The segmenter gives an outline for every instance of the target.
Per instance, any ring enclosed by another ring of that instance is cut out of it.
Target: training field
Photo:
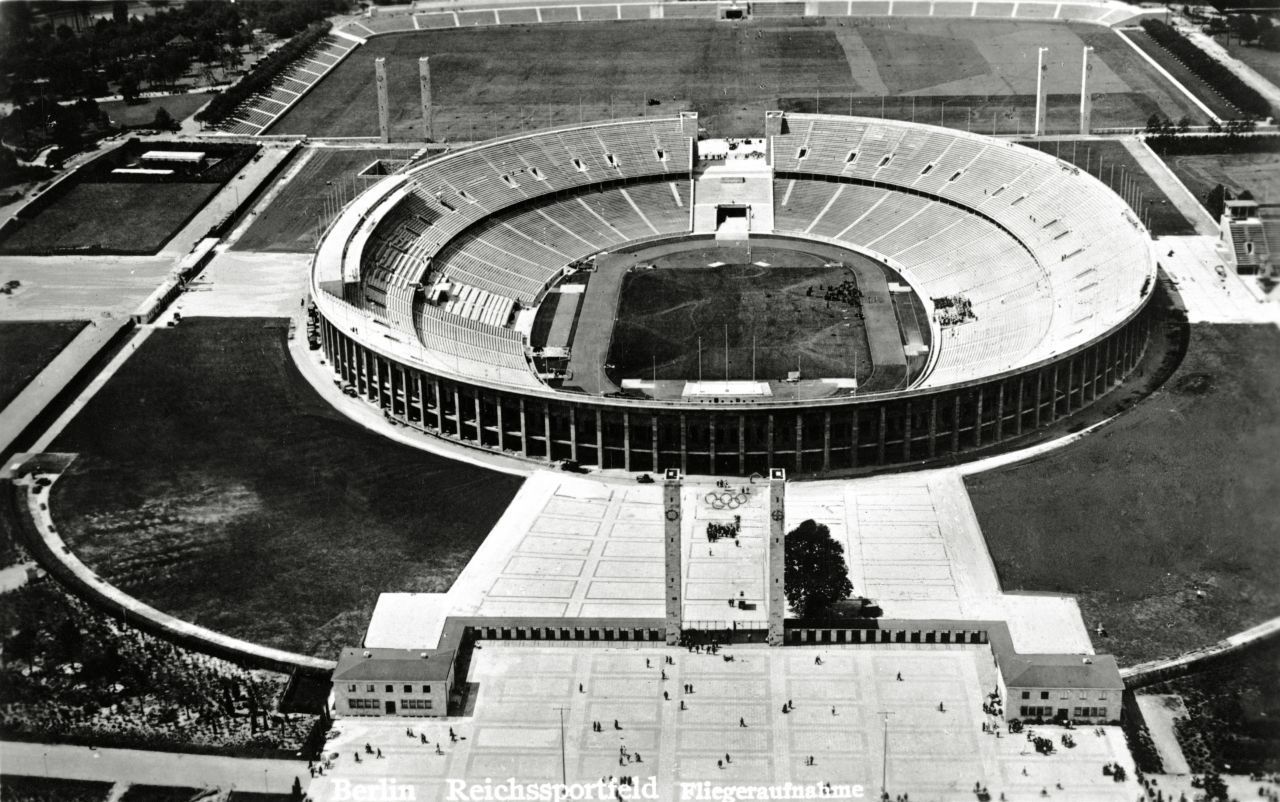
[[[145,254],[156,253],[220,188],[219,184],[190,182],[176,183],[79,183],[0,242],[0,254],[90,253]]]
[[[49,449],[80,454],[54,492],[50,509],[65,538],[86,563],[122,589],[168,613],[227,634],[302,653],[330,657],[342,646],[360,643],[377,595],[384,591],[446,591],[515,494],[520,480],[396,444],[345,419],[315,392],[294,367],[286,349],[286,320],[191,318],[176,328],[156,330],[77,416]]]
[[[1077,593],[1089,629],[1102,623],[1110,636],[1094,639],[1094,646],[1128,664],[1201,646],[1280,614],[1280,591],[1274,568],[1280,564],[1280,497],[1275,488],[1275,456],[1280,450],[1280,334],[1274,326],[1192,325],[1189,352],[1172,377],[1155,394],[1085,440],[1026,464],[970,477],[966,483],[1004,589]]]
[[[1280,139],[1274,153],[1171,155],[1162,157],[1183,183],[1203,205],[1209,193],[1219,184],[1235,192],[1247,190],[1259,201],[1280,198]]]
[[[437,139],[468,140],[588,120],[671,114],[680,109],[695,108],[711,136],[760,135],[764,110],[776,108],[879,114],[883,95],[886,115],[910,120],[914,96],[918,121],[937,122],[944,117],[947,125],[1013,133],[1031,126],[1037,47],[1050,47],[1051,122],[1054,128],[1071,131],[1078,101],[1080,56],[1084,45],[1094,46],[1095,126],[1142,126],[1156,110],[1174,119],[1197,111],[1111,30],[1086,25],[987,20],[800,18],[735,23],[675,20],[497,27],[387,35],[373,38],[343,62],[269,131],[273,134],[306,134],[314,136],[377,136],[373,60],[387,58],[394,133],[400,139],[421,139],[416,58],[431,55]]]
[[[824,299],[824,288],[848,283],[856,287],[855,273],[847,267],[823,267],[824,258],[795,251],[753,248],[752,263],[707,267],[706,263],[723,256],[727,249],[684,252],[659,262],[659,270],[634,271],[625,275],[608,359],[614,379],[656,377],[660,380],[784,379],[789,371],[801,369],[806,377],[849,378],[870,376],[870,354],[860,306]]]
[[[400,160],[411,158],[415,150],[379,148],[327,148],[313,150],[303,156],[305,160],[298,173],[290,178],[291,170],[285,173],[287,182],[265,210],[234,245],[232,250],[279,252],[312,252],[317,244],[317,230],[327,226],[341,206],[376,181],[381,176],[365,177],[358,175],[377,159]]]

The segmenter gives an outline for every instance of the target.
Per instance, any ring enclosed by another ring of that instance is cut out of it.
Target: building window
[[[412,687],[412,685],[406,684],[404,686],[404,693],[411,693],[413,692]]]
[[[428,699],[401,699],[402,708],[406,710],[429,710],[433,708],[432,700]]]
[[[376,699],[353,698],[348,700],[349,708],[353,710],[376,710],[380,709],[379,701]]]
[[[1070,691],[1063,691],[1060,695],[1060,700],[1070,700]]]
[[[375,692],[375,686],[372,684],[368,684],[366,687],[366,692],[372,693]]]
[[[422,688],[422,693],[427,694],[431,693],[431,686],[429,685],[423,685]]]
[[[1099,694],[1098,699],[1100,701],[1107,701],[1108,697],[1107,692],[1103,692]]]
[[[349,684],[348,689],[349,692],[356,692],[357,690],[357,685],[355,684]]]
[[[1026,700],[1030,699],[1030,691],[1026,691],[1024,690],[1021,694],[1021,699]]]
[[[1080,691],[1077,698],[1081,701],[1085,701],[1087,698],[1087,691]]]
[[[1048,700],[1049,698],[1049,692],[1047,691],[1042,691],[1040,694],[1040,699],[1043,700]]]
[[[393,685],[389,684],[388,684],[386,685],[385,686],[385,692],[388,693],[393,693]]]

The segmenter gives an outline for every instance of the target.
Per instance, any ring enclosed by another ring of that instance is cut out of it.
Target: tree
[[[1218,184],[1207,194],[1205,203],[1207,211],[1215,221],[1220,219],[1225,209],[1225,188],[1222,184]]]
[[[792,608],[803,618],[820,613],[835,603],[847,599],[853,593],[842,544],[831,538],[828,527],[810,519],[803,522],[785,537],[785,573],[784,578],[785,594]]]
[[[123,75],[120,82],[120,93],[123,99],[126,103],[131,105],[137,102],[139,97],[139,81],[137,75],[131,71]]]
[[[152,126],[158,130],[167,131],[176,130],[179,126],[178,124],[167,111],[164,107],[159,107],[156,112],[153,121]]]

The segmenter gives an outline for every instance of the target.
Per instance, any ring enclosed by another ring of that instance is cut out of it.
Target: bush
[[[253,70],[230,88],[214,96],[212,101],[200,112],[196,113],[196,120],[210,124],[216,124],[226,118],[242,103],[255,94],[267,91],[278,76],[299,57],[303,55],[327,35],[331,26],[327,20],[310,26],[273,53],[260,61]]]
[[[1170,25],[1156,19],[1144,19],[1141,24],[1148,35],[1209,85],[1213,87],[1229,102],[1246,114],[1257,117],[1268,117],[1271,112],[1269,104],[1263,96],[1246,84],[1224,65],[1202,50]]]

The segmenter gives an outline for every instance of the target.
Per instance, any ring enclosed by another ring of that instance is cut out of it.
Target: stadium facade
[[[557,283],[599,254],[638,242],[658,242],[706,234],[720,216],[699,212],[699,181],[709,163],[699,157],[696,114],[677,117],[581,125],[494,140],[418,163],[376,184],[351,203],[326,230],[313,261],[312,284],[320,345],[339,382],[399,424],[474,447],[542,462],[567,461],[635,472],[677,467],[689,474],[745,475],[782,467],[795,474],[886,468],[961,456],[1036,432],[1078,411],[1119,385],[1140,361],[1148,341],[1156,266],[1149,235],[1125,203],[1100,182],[1066,162],[1004,141],[932,126],[840,116],[769,113],[765,125],[763,208],[749,215],[753,232],[841,245],[873,257],[901,275],[929,311],[928,365],[907,388],[891,392],[649,397],[640,392],[593,394],[556,388],[538,368],[528,335],[533,312]],[[949,317],[945,308],[957,302],[967,314]]]

